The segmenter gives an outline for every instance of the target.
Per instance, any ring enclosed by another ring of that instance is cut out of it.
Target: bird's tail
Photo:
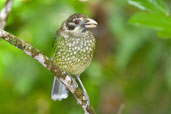
[[[56,100],[60,100],[59,101],[63,99],[66,99],[68,96],[68,91],[65,85],[61,82],[56,79],[56,76],[54,76],[53,86],[52,89],[51,98],[56,101]]]

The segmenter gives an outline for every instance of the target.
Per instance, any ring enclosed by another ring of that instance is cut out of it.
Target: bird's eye
[[[75,20],[75,23],[76,25],[79,24],[79,20]]]

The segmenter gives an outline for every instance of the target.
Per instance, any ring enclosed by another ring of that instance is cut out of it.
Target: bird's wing
[[[58,39],[59,34],[58,31],[57,31],[53,41],[52,48],[54,49],[56,46]]]
[[[53,51],[51,59],[53,59],[55,55],[56,49],[58,42],[62,37],[57,30],[55,37],[54,36],[54,40],[52,45]]]

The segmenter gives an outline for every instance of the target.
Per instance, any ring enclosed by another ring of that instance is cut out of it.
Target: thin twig
[[[123,109],[124,111],[125,106],[126,105],[122,104],[120,106],[117,114],[123,114]]]
[[[9,14],[11,11],[13,3],[14,0],[7,0],[3,8],[1,9],[0,14],[0,28],[3,29],[5,28],[6,22],[7,19]]]

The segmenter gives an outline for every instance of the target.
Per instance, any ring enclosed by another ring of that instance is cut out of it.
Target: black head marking
[[[80,32],[86,32],[88,30],[85,26],[84,24],[80,26],[83,28],[85,28]]]
[[[80,32],[84,32],[89,31],[87,30],[89,29],[85,28]]]
[[[67,26],[68,30],[74,30],[76,26],[70,25]]]

